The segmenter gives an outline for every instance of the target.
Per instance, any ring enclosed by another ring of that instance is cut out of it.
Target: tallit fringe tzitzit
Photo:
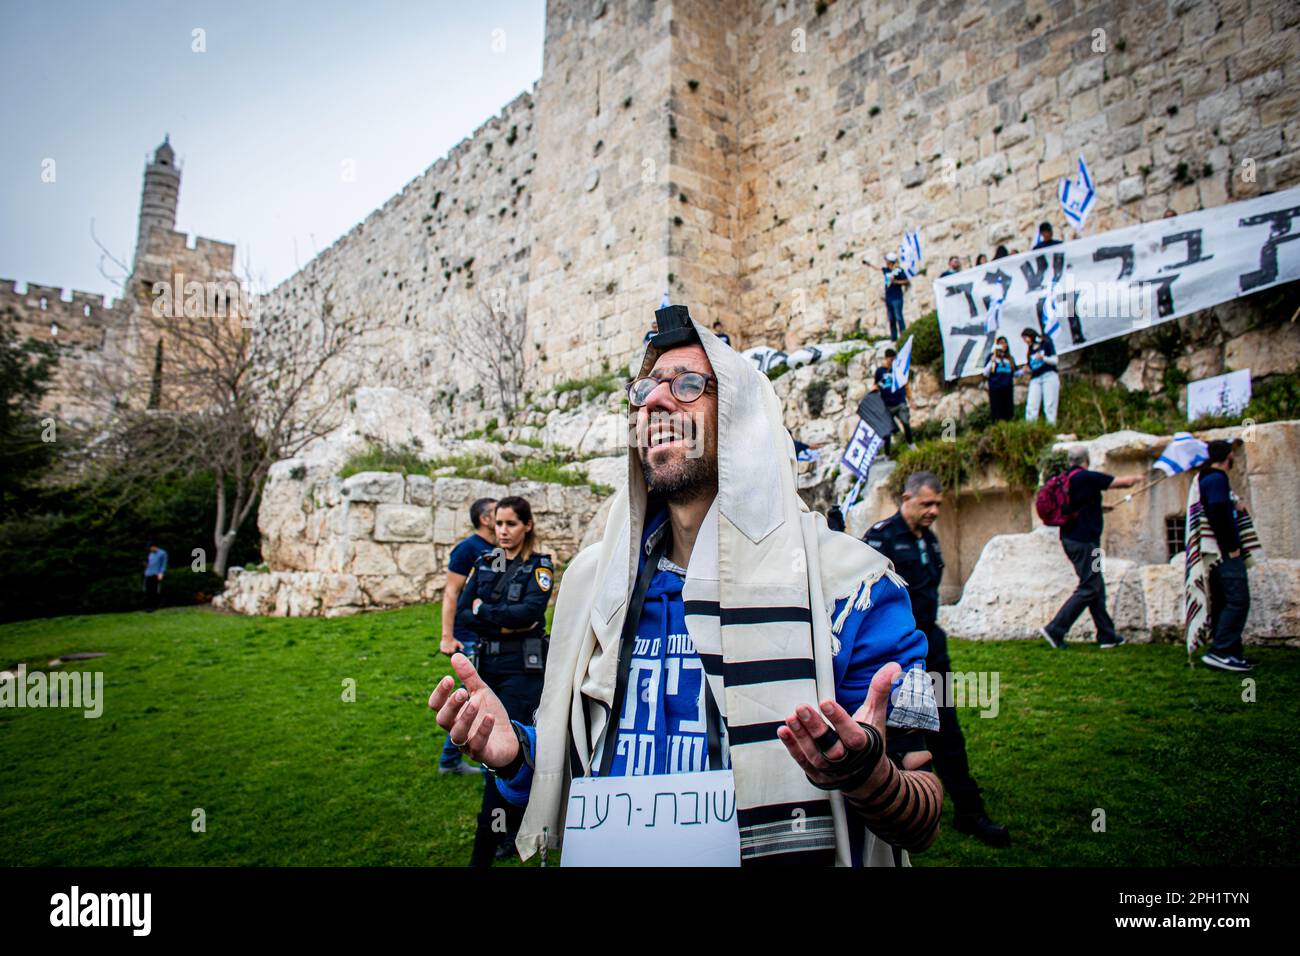
[[[1199,647],[1211,642],[1210,589],[1209,573],[1223,558],[1200,499],[1200,478],[1193,478],[1189,488],[1187,502],[1184,592],[1185,640],[1189,659]],[[1237,508],[1237,529],[1241,550],[1248,568],[1254,564],[1254,552],[1259,551],[1261,547],[1250,513]],[[1235,492],[1230,492],[1235,506],[1238,501]]]
[[[835,697],[829,595],[850,595],[855,608],[869,607],[871,587],[891,570],[887,560],[860,540],[827,531],[823,517],[807,512],[795,490],[793,444],[781,421],[781,408],[769,381],[737,353],[697,324],[700,338],[718,381],[718,493],[715,503],[716,543],[706,547],[704,528],[692,554],[683,593],[688,628],[700,648],[712,643],[722,653],[702,662],[722,680],[719,700],[734,777],[743,866],[792,863],[850,864],[852,855],[842,795],[813,788],[776,735],[776,728],[797,706]],[[611,720],[621,632],[635,576],[646,518],[647,492],[635,449],[629,449],[627,486],[615,496],[602,541],[573,558],[558,595],[542,699],[536,718],[538,742],[531,796],[516,844],[525,860],[544,844],[555,846],[563,833],[569,778],[589,773]],[[895,695],[889,725],[937,728],[937,709],[923,669],[915,668]],[[868,865],[893,865],[892,850],[868,831],[861,852]],[[659,354],[648,347],[639,375],[651,370]]]

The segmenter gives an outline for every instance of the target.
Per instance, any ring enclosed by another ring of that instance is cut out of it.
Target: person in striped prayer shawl
[[[462,654],[451,660],[462,687],[449,676],[438,684],[428,702],[452,741],[495,773],[503,797],[528,808],[515,845],[524,857],[561,843],[572,778],[730,770],[734,780],[741,864],[907,865],[907,852],[925,849],[937,835],[943,792],[920,740],[939,726],[937,706],[925,671],[926,639],[915,623],[905,586],[885,558],[861,540],[827,529],[823,516],[808,511],[795,492],[795,452],[770,381],[677,305],[657,311],[657,333],[648,343],[640,373],[629,386],[630,428],[628,485],[615,496],[601,542],[577,554],[565,572],[556,605],[542,700],[536,715],[508,714]]]

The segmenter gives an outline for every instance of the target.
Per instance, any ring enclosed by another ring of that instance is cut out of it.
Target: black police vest
[[[490,637],[499,636],[511,638],[533,635],[545,629],[545,611],[553,583],[553,564],[550,555],[534,553],[527,559],[508,562],[496,552],[488,552],[480,557],[474,573],[481,576],[475,595],[489,606],[502,603],[517,604],[525,601],[530,593],[537,596],[546,595],[547,601],[542,601],[534,628],[503,635],[500,627],[483,621],[477,627],[480,633]]]
[[[936,622],[939,604],[939,588],[945,567],[938,539],[928,528],[919,539],[913,534],[900,512],[890,518],[879,522],[870,529],[865,537],[868,544],[890,559],[899,575],[905,580],[918,626],[923,628],[931,626]]]

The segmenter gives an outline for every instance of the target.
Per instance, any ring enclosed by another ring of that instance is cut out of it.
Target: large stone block
[[[993,536],[985,546],[957,604],[941,607],[939,623],[952,635],[972,639],[1041,639],[1037,629],[1047,623],[1077,585],[1077,578],[1061,546],[1057,528],[1040,527],[1026,534]],[[1134,566],[1132,562],[1116,559],[1106,559],[1103,572],[1108,588],[1108,606],[1114,615],[1118,585]],[[1068,638],[1095,638],[1095,627],[1086,613],[1073,627]],[[1124,620],[1131,625],[1138,612],[1130,610]]]
[[[349,570],[356,575],[392,575],[398,571],[389,547],[372,541],[360,540],[354,543],[352,557]]]
[[[424,475],[406,475],[407,498],[408,504],[428,507],[433,505],[435,497],[435,488],[433,480],[429,477]]]
[[[398,568],[403,575],[415,578],[422,578],[435,573],[437,569],[434,549],[432,544],[417,543],[398,544],[394,549]]]
[[[362,472],[351,476],[343,481],[342,492],[345,497],[354,502],[400,503],[404,500],[405,482],[403,475],[397,473],[379,472]]]
[[[394,504],[381,504],[376,509],[374,537],[376,541],[385,542],[420,541],[431,541],[433,537],[433,511],[429,508],[416,505]]]
[[[1227,342],[1224,352],[1224,364],[1233,370],[1249,369],[1253,378],[1276,374],[1294,372],[1300,367],[1300,324],[1286,323],[1280,325],[1252,330]]]
[[[371,603],[378,607],[397,607],[419,602],[421,598],[421,585],[409,577],[394,574],[380,577],[362,577],[359,584]]]

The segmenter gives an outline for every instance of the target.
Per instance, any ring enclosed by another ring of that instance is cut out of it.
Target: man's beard
[[[718,472],[716,454],[707,454],[697,457],[686,457],[656,465],[641,457],[641,467],[648,491],[659,495],[672,504],[684,504],[706,496],[716,494],[718,485]]]

